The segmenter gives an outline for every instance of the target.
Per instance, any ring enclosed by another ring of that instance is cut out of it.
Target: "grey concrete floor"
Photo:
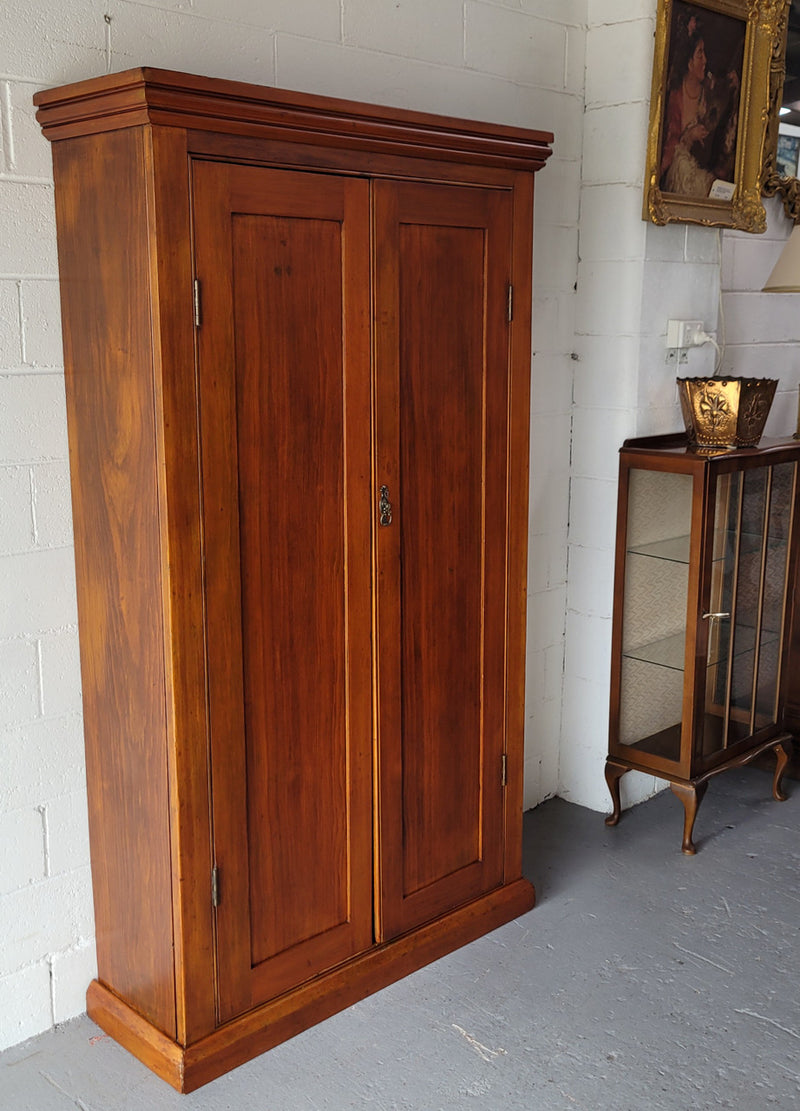
[[[770,800],[771,776],[757,769],[745,769],[720,775],[710,785],[695,826],[699,855],[690,859],[679,853],[683,808],[669,791],[625,814],[617,829],[606,829],[600,815],[554,799],[525,816],[525,871],[537,886],[538,904],[534,911],[355,1006],[188,1096],[177,1095],[83,1017],[0,1054],[0,1108],[4,1111],[190,1111],[450,1111],[456,1109],[487,1111],[647,1111],[730,1108],[739,1111],[800,1107],[800,783],[789,782],[790,800],[780,804]]]

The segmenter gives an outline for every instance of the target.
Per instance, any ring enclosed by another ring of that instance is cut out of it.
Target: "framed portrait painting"
[[[761,196],[761,174],[770,92],[770,61],[778,40],[784,0],[658,0],[643,217],[658,224],[679,221],[762,232],[767,224]]]

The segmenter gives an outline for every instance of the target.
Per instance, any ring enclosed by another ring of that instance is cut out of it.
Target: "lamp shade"
[[[794,227],[782,251],[774,268],[763,288],[763,292],[795,292],[800,291],[800,223]]]

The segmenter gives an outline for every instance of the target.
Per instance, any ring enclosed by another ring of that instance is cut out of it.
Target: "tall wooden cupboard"
[[[148,69],[138,69],[37,94],[38,119],[53,145],[99,974],[88,991],[88,1012],[101,1026],[175,1087],[187,1091],[531,907],[535,893],[520,871],[533,173],[545,163],[553,136]]]

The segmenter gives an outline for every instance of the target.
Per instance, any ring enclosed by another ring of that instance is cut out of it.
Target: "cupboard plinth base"
[[[684,824],[682,852],[693,856],[697,850],[692,840],[693,830],[699,808],[707,788],[708,781],[714,776],[728,770],[749,764],[768,752],[772,752],[776,760],[772,788],[773,799],[784,802],[788,797],[782,785],[793,751],[791,733],[784,732],[761,743],[749,750],[689,780],[669,777],[665,772],[613,757],[606,759],[605,775],[612,801],[613,811],[605,820],[606,825],[613,826],[618,824],[621,813],[619,781],[623,775],[632,770],[667,780],[673,793],[680,799],[684,807]]]
[[[92,981],[87,993],[87,1013],[105,1032],[176,1089],[186,1094],[414,971],[523,914],[534,906],[536,892],[526,879],[520,879],[386,944],[372,949],[289,992],[222,1025],[206,1037],[185,1047],[174,1042],[98,981]]]

